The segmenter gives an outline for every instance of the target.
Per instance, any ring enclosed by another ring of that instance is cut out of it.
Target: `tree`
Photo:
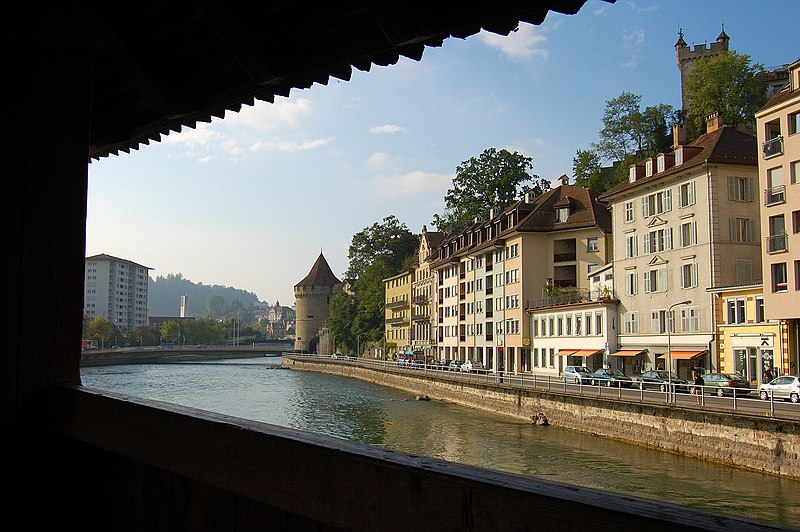
[[[176,343],[180,343],[181,336],[181,332],[180,325],[177,321],[173,321],[169,320],[162,323],[160,327],[160,333],[162,341]]]
[[[418,237],[409,231],[405,224],[400,223],[393,214],[384,218],[382,223],[376,223],[355,234],[352,238],[348,254],[349,266],[345,274],[349,278],[358,279],[372,262],[380,258],[385,259],[387,267],[394,272],[390,275],[398,274],[406,258],[416,252],[419,242]]]
[[[433,225],[440,231],[460,231],[471,225],[476,217],[486,217],[492,207],[504,208],[518,199],[523,192],[529,190],[539,195],[550,188],[550,182],[531,173],[532,159],[516,152],[512,153],[504,149],[498,150],[489,147],[477,158],[473,157],[463,162],[457,167],[452,186],[445,195],[445,211],[442,215],[434,214]]]
[[[100,343],[101,347],[105,347],[106,343],[116,337],[117,333],[117,329],[115,325],[105,318],[101,317],[97,317],[89,323],[87,330],[87,338]]]
[[[705,118],[712,113],[720,112],[725,124],[735,127],[741,124],[753,131],[754,115],[764,104],[768,97],[760,77],[764,74],[765,70],[761,64],[751,64],[749,55],[729,51],[713,56],[699,59],[689,71],[684,82],[685,96],[690,103],[685,111],[687,120],[687,134],[693,137],[705,132]]]
[[[599,195],[627,178],[627,167],[636,160],[652,156],[667,149],[671,142],[671,126],[678,121],[678,114],[671,105],[661,104],[641,109],[641,96],[630,92],[623,92],[617,97],[606,102],[603,118],[603,127],[599,133],[599,141],[592,144],[589,150],[578,150],[573,160],[573,170],[576,184],[586,186]]]
[[[220,318],[224,316],[225,301],[223,297],[212,293],[207,296],[205,300],[206,315],[210,318]]]
[[[329,331],[334,345],[344,345],[348,347],[348,350],[353,350],[353,346],[356,342],[356,338],[353,332],[353,327],[357,314],[357,307],[355,297],[349,293],[343,292],[339,292],[333,297],[329,310],[329,316],[327,322]]]

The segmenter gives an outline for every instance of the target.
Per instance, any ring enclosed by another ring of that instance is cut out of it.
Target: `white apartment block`
[[[102,317],[114,324],[122,335],[126,336],[140,327],[148,325],[148,296],[149,268],[133,262],[103,254],[85,258],[84,303],[84,314],[91,319]]]
[[[629,179],[600,196],[612,211],[614,248],[614,272],[619,300],[619,349],[631,352],[641,352],[645,359],[644,369],[668,365],[682,377],[691,365],[716,369],[720,365],[714,342],[716,323],[713,295],[707,292],[708,288],[745,284],[760,278],[761,254],[759,226],[758,178],[755,137],[721,124],[716,114],[708,117],[706,133],[689,143],[683,141],[680,127],[676,125],[674,149],[630,167]]]

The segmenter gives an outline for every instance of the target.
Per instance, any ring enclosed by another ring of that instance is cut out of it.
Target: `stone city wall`
[[[731,414],[631,402],[616,399],[570,395],[531,389],[506,388],[494,383],[445,380],[428,374],[424,376],[408,372],[398,373],[378,371],[362,366],[284,356],[282,364],[286,368],[341,375],[407,391],[418,396],[427,396],[432,400],[449,401],[493,413],[531,422],[532,417],[543,414],[552,425],[733,466],[800,480],[800,423],[740,414]]]

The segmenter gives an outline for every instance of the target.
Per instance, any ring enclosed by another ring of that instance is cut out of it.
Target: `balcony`
[[[788,239],[786,233],[779,234],[773,235],[766,237],[766,249],[767,253],[777,253],[784,252],[788,251]]]
[[[394,317],[385,320],[385,323],[389,325],[396,326],[409,323],[407,318],[403,317]]]
[[[552,282],[554,286],[561,288],[572,287],[577,287],[577,279],[554,279]]]
[[[564,289],[554,288],[556,289],[549,289],[549,295],[546,290],[545,296],[542,299],[526,301],[526,310],[567,305],[583,302],[611,300],[617,299],[616,293],[607,289],[600,291],[591,291],[583,289],[572,288]]]
[[[386,309],[394,309],[408,307],[409,305],[408,299],[404,298],[398,301],[388,302],[384,305]]]
[[[764,205],[767,206],[775,204],[784,203],[785,201],[785,185],[780,185],[764,190]]]
[[[554,259],[553,259],[555,263],[562,262],[576,261],[576,253],[572,252],[570,253],[558,253],[554,254]]]
[[[762,147],[763,157],[765,159],[779,155],[783,155],[783,139],[782,135],[772,139],[765,142]]]
[[[428,296],[422,295],[415,295],[412,300],[414,304],[418,304],[420,305],[429,303],[429,299]]]
[[[412,315],[412,321],[418,322],[421,321],[430,321],[430,313],[428,312],[414,312]]]

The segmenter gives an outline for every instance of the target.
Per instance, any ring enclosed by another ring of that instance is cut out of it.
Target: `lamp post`
[[[693,302],[690,300],[686,300],[681,302],[675,303],[669,306],[667,310],[667,363],[668,379],[669,393],[671,398],[674,391],[673,389],[671,376],[672,374],[671,335],[673,321],[672,314],[672,309],[677,306],[682,305],[687,305]]]

